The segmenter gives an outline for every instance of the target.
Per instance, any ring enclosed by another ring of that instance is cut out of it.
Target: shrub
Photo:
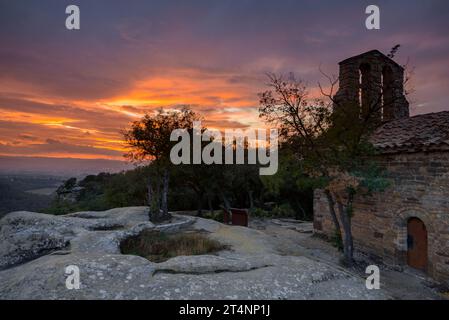
[[[252,209],[250,213],[251,213],[251,216],[260,218],[264,218],[289,217],[295,217],[296,215],[295,211],[293,210],[289,204],[283,204],[279,205],[275,205],[271,210],[266,210],[262,208],[257,207]]]
[[[216,210],[213,212],[207,211],[202,213],[202,218],[211,219],[219,222],[223,222],[224,220],[224,214],[223,210]]]
[[[272,211],[272,216],[275,217],[279,217],[292,218],[296,216],[296,214],[295,212],[288,203],[286,203],[275,207]]]
[[[258,207],[254,207],[250,212],[250,215],[253,217],[264,218],[272,216],[270,215],[272,214],[268,211]]]

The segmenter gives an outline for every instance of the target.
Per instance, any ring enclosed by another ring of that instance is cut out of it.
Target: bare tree
[[[308,92],[305,83],[291,74],[286,77],[282,75],[268,74],[269,84],[269,89],[260,94],[260,102],[259,115],[267,122],[279,127],[283,145],[293,150],[297,156],[299,166],[308,176],[316,181],[316,187],[323,188],[328,201],[329,209],[337,234],[341,240],[342,230],[344,234],[343,248],[345,261],[350,266],[353,262],[353,242],[351,228],[352,207],[355,194],[366,189],[371,190],[380,189],[385,186],[385,182],[378,174],[378,169],[366,163],[373,151],[368,141],[369,134],[377,124],[377,113],[381,100],[372,103],[365,113],[361,114],[359,105],[347,104],[338,108],[342,112],[334,112],[335,104],[343,103],[334,99],[335,86],[338,82],[338,78],[326,76],[330,83],[329,92],[325,93],[321,85],[319,85],[324,99],[312,99],[308,97]]]

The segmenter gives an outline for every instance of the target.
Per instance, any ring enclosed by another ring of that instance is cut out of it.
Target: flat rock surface
[[[364,278],[338,266],[327,250],[307,246],[307,239],[311,237],[308,225],[289,227],[288,222],[260,223],[249,228],[225,225],[215,221],[192,217],[175,215],[171,221],[162,225],[155,225],[148,221],[147,207],[130,207],[114,209],[102,212],[80,212],[64,216],[53,216],[29,212],[13,212],[0,219],[0,299],[7,299],[388,299],[392,297],[386,290],[366,290]],[[120,254],[120,241],[148,229],[176,232],[180,230],[201,231],[209,237],[227,245],[229,249],[221,251],[214,255],[178,256],[161,263],[154,263],[141,257]],[[80,269],[80,289],[66,289],[66,266],[75,265]],[[313,255],[315,249],[322,255]]]

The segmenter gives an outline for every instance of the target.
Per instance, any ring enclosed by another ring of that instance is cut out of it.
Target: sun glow
[[[114,159],[121,158],[126,151],[121,131],[148,112],[153,112],[162,107],[177,111],[182,106],[187,105],[204,116],[206,125],[215,129],[261,127],[256,110],[257,100],[256,89],[246,84],[234,83],[232,74],[224,75],[205,74],[190,70],[178,70],[171,74],[143,79],[136,81],[128,88],[106,98],[96,99],[70,99],[58,96],[53,96],[31,91],[21,99],[28,104],[36,104],[37,108],[32,111],[28,108],[11,112],[11,107],[3,109],[0,103],[0,117],[4,122],[8,122],[26,130],[26,137],[20,137],[21,132],[4,132],[8,136],[4,141],[14,141],[15,145],[30,149],[30,154],[17,150],[14,155],[33,155],[57,157],[104,158]],[[48,139],[60,142],[66,148],[72,148],[74,152],[53,152],[44,148],[42,152],[37,151],[39,145],[44,146]],[[92,154],[77,151],[82,146],[96,149]],[[14,149],[14,143],[9,143],[9,149]],[[117,152],[117,155],[111,155],[110,151]],[[13,88],[9,87],[10,91],[14,92]]]

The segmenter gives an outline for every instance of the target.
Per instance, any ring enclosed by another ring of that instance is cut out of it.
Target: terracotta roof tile
[[[383,153],[412,152],[421,151],[444,150],[449,150],[449,111],[424,114],[385,123],[375,131],[371,138],[371,142]]]

